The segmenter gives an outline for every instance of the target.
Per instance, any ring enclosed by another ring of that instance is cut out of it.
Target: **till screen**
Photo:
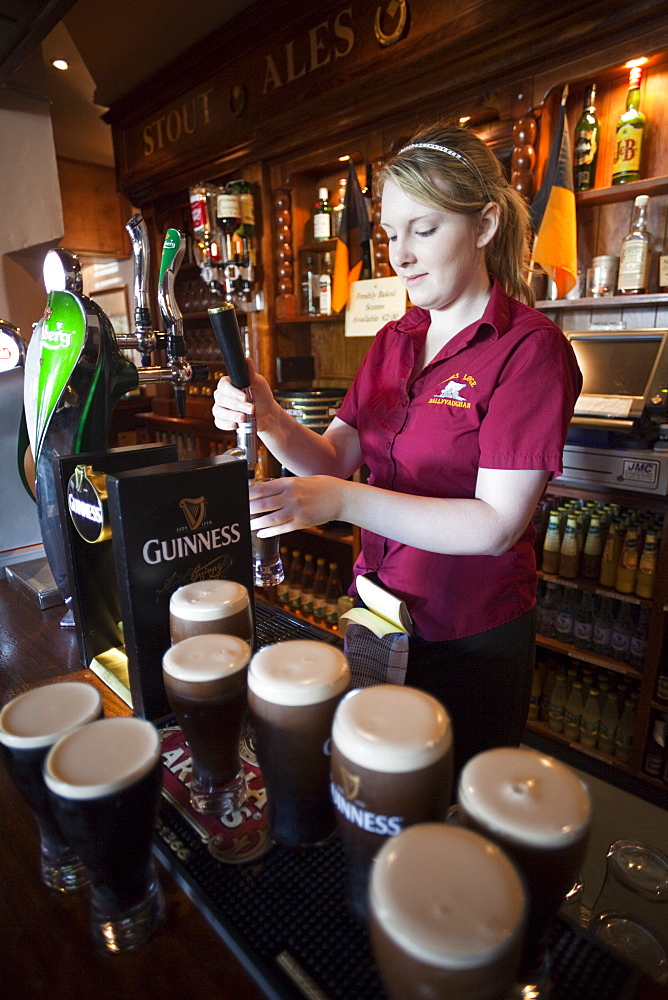
[[[627,339],[618,336],[607,338],[572,338],[571,343],[583,376],[583,394],[599,395],[643,396],[655,361],[662,342],[661,338],[655,337]]]

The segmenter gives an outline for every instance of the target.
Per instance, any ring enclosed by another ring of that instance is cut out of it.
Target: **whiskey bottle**
[[[633,218],[629,232],[622,241],[618,281],[618,290],[620,294],[642,294],[648,292],[650,266],[652,254],[653,238],[647,227],[648,205],[648,196],[640,195],[635,198]]]
[[[316,242],[328,240],[332,237],[332,208],[329,202],[329,193],[327,188],[321,187],[318,192],[318,198],[315,203],[313,215],[313,235]]]
[[[594,187],[599,144],[600,126],[595,107],[595,98],[596,92],[595,83],[586,88],[583,110],[575,129],[574,144],[574,161],[573,178],[575,191],[587,191]]]
[[[612,185],[635,181],[639,179],[642,141],[645,124],[645,115],[639,110],[640,100],[640,84],[643,70],[639,67],[632,67],[630,71],[625,111],[620,116],[616,130],[613,155],[612,178]]]

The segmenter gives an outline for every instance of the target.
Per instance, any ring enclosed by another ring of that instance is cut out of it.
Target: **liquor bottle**
[[[342,213],[345,205],[345,201],[347,182],[346,178],[339,179],[338,197],[336,202],[332,207],[332,237],[338,237],[340,229]]]
[[[640,86],[643,70],[639,67],[632,67],[630,71],[625,111],[619,117],[615,135],[612,172],[612,185],[639,180],[642,141],[645,124],[645,115],[639,110],[640,102]]]
[[[325,597],[327,581],[327,574],[325,561],[325,557],[318,557],[316,561],[316,569],[314,578],[313,599],[313,616],[315,621],[321,623],[325,621],[326,614],[325,607]]]
[[[611,610],[610,598],[603,597],[594,618],[592,633],[592,650],[600,655],[610,655],[611,649],[611,641],[613,620]]]
[[[600,719],[597,743],[597,748],[604,753],[614,754],[615,750],[615,736],[619,718],[619,712],[618,697],[616,692],[609,691]]]
[[[626,531],[622,548],[619,559],[615,581],[615,588],[619,593],[632,594],[635,589],[639,556],[639,530],[631,525]]]
[[[588,748],[595,748],[597,744],[600,718],[599,693],[598,688],[592,686],[589,691],[581,716],[580,723],[580,741],[582,745]]]
[[[238,193],[240,206],[241,224],[237,231],[237,236],[242,240],[243,254],[243,266],[256,265],[256,253],[255,240],[256,232],[254,199],[251,183],[241,180],[231,184],[232,189]]]
[[[668,210],[665,217],[663,240],[659,253],[658,268],[658,279],[659,291],[664,293],[668,292]]]
[[[334,262],[332,253],[326,253],[322,255],[322,263],[319,276],[319,315],[332,315],[332,279]]]
[[[338,627],[338,600],[343,591],[338,571],[338,564],[335,562],[330,562],[325,597],[325,619],[327,624],[331,627]]]
[[[568,514],[566,526],[561,546],[559,561],[559,575],[565,578],[575,579],[578,575],[579,569],[579,554],[577,540],[577,519],[575,514]]]
[[[198,239],[209,233],[212,227],[211,214],[209,208],[209,189],[205,183],[198,183],[189,188],[189,198],[193,235]]]
[[[566,682],[566,675],[563,670],[559,670],[557,674],[555,684],[550,697],[548,723],[549,728],[556,732],[563,732],[564,728],[565,711],[568,698]]]
[[[311,254],[306,254],[304,262],[304,268],[301,275],[301,310],[303,315],[317,315],[319,311],[319,276],[315,262],[315,255]]]
[[[315,567],[312,553],[306,553],[304,559],[304,566],[302,572],[300,586],[300,610],[302,614],[307,617],[311,616],[313,612]]]
[[[657,533],[649,529],[646,534],[637,570],[635,595],[643,598],[651,599],[653,595],[657,567],[659,543]]]
[[[303,561],[301,552],[296,549],[292,551],[292,557],[290,565],[289,582],[289,606],[291,611],[299,611],[301,604],[301,579],[303,567]]]
[[[559,567],[559,559],[561,544],[560,516],[558,511],[552,511],[549,516],[549,520],[542,551],[542,557],[541,568],[544,573],[551,574],[557,574]]]
[[[583,702],[582,685],[581,681],[575,680],[565,708],[563,733],[570,741],[578,741],[580,737],[580,722],[584,706]]]
[[[587,191],[594,187],[599,144],[600,126],[596,115],[595,102],[596,92],[595,83],[586,88],[582,114],[575,128],[574,145],[574,163],[573,178],[575,191]]]
[[[540,719],[544,722],[549,722],[549,708],[551,696],[556,682],[557,668],[553,660],[549,660],[548,667],[546,673],[541,696],[540,711]]]
[[[629,763],[635,726],[635,713],[633,700],[629,698],[624,700],[624,706],[617,727],[615,737],[615,757],[623,763]]]
[[[329,193],[327,188],[321,187],[318,192],[318,198],[315,203],[313,215],[313,232],[314,240],[319,242],[330,239],[332,235],[332,208],[329,202]]]
[[[598,579],[600,571],[603,543],[600,525],[600,517],[596,514],[592,514],[590,520],[581,560],[581,575],[590,579]]]
[[[647,228],[648,206],[649,197],[645,195],[637,195],[634,204],[634,214],[629,232],[622,240],[618,278],[618,294],[642,294],[648,292],[650,267],[652,255],[653,238]]]
[[[219,188],[216,200],[216,216],[218,225],[224,237],[225,248],[223,257],[224,262],[237,262],[239,255],[233,237],[241,224],[241,203],[239,193],[231,188]]]

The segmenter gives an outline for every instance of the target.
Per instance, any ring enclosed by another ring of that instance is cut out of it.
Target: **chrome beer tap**
[[[174,289],[175,278],[185,252],[185,236],[176,229],[169,229],[165,236],[159,280],[158,298],[161,315],[166,332],[157,336],[162,337],[168,360],[167,366],[146,366],[138,369],[139,383],[170,381],[173,385],[179,417],[185,417],[185,386],[191,382],[206,381],[208,377],[208,367],[204,364],[197,364],[189,362],[186,356],[183,332],[183,318],[175,298]]]
[[[126,224],[126,229],[130,237],[134,256],[134,319],[135,333],[134,337],[119,337],[119,342],[123,339],[123,346],[140,351],[142,367],[150,366],[152,352],[165,346],[165,338],[164,334],[152,328],[150,301],[148,286],[150,267],[150,247],[146,223],[140,213],[135,213]]]

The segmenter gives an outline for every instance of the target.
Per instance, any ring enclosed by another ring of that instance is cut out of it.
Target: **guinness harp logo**
[[[179,501],[179,506],[183,513],[188,527],[192,531],[196,531],[199,527],[204,519],[206,511],[206,501],[203,495],[198,498],[184,498]]]
[[[341,767],[341,778],[344,795],[347,800],[350,801],[354,800],[358,797],[360,788],[360,777],[352,774],[344,767]]]

